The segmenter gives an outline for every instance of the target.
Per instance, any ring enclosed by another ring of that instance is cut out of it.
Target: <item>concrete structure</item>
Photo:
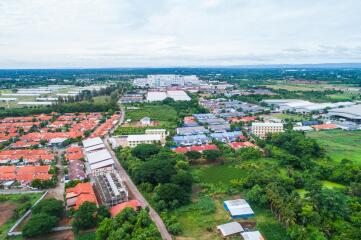
[[[120,176],[117,172],[113,171],[108,171],[110,172],[103,172],[99,174],[97,174],[94,178],[96,191],[101,200],[102,204],[107,206],[109,207],[128,201],[128,191]]]
[[[281,123],[262,122],[261,122],[256,122],[258,123],[252,123],[252,127],[251,128],[252,134],[253,134],[261,138],[265,138],[266,137],[268,133],[273,133],[282,132],[284,131],[283,124]]]
[[[103,150],[96,151],[89,153],[86,154],[86,159],[89,165],[92,174],[95,175],[99,174],[99,173],[111,171],[114,167],[114,160],[111,155],[107,149],[101,149]]]
[[[140,144],[150,144],[161,143],[162,139],[163,139],[161,135],[159,134],[140,134],[138,135],[128,135],[127,140],[127,146],[132,148],[135,147]]]
[[[146,129],[145,132],[146,135],[160,135],[161,137],[161,141],[162,143],[165,142],[167,135],[167,133],[166,129]]]
[[[230,214],[232,218],[246,218],[246,219],[254,216],[254,213],[252,209],[245,199],[237,199],[236,200],[232,200],[224,201],[224,207]]]
[[[243,227],[237,222],[232,222],[228,223],[217,226],[217,230],[221,233],[223,237],[229,237],[235,235],[237,235],[244,231]]]

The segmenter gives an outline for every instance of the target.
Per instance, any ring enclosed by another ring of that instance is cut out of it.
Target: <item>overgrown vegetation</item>
[[[162,239],[159,232],[155,225],[150,218],[147,211],[143,209],[138,212],[135,211],[131,208],[125,208],[122,212],[112,219],[106,218],[101,222],[96,232],[96,240],[102,240],[106,239],[113,240],[117,239],[132,240],[141,240],[145,239],[150,240],[158,240]]]

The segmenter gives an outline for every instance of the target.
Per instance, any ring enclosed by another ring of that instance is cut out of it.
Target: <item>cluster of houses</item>
[[[57,154],[62,152],[61,148],[67,140],[78,141],[85,137],[86,132],[92,133],[91,136],[103,136],[117,124],[120,118],[120,114],[115,114],[106,120],[101,113],[76,113],[59,114],[54,112],[50,114],[41,114],[24,117],[9,117],[0,119],[0,141],[7,147],[0,152],[0,165],[5,167],[0,175],[0,185],[6,187],[10,186],[11,181],[21,182],[21,186],[27,187],[34,179],[45,180],[50,180],[54,176],[43,169],[48,167],[57,160]],[[87,178],[84,162],[85,156],[81,148],[76,146],[71,146],[65,150],[64,157],[68,164],[68,172],[65,177],[65,180],[83,180]],[[34,172],[25,175],[20,173],[24,171],[19,169],[30,169]],[[16,170],[10,172],[14,167]],[[5,168],[9,166],[13,168]]]
[[[100,125],[100,122],[104,116],[100,113],[77,113],[79,114],[70,113],[61,115],[55,112],[48,115],[42,114],[29,117],[13,117],[0,119],[0,142],[12,141],[13,142],[10,147],[15,149],[32,147],[40,145],[41,142],[45,142],[47,146],[59,146],[69,139],[75,139],[84,137],[84,133],[88,131],[95,131],[93,136],[101,136],[107,133],[108,130],[115,126],[121,117],[116,113]]]
[[[53,174],[49,174],[49,172],[51,168],[49,165],[41,166],[19,166],[12,165],[8,166],[0,166],[0,182],[3,188],[7,189],[11,187],[17,182],[21,185],[19,186],[25,187],[29,185],[32,181],[36,179],[41,180],[50,180],[53,178]]]
[[[242,219],[247,219],[246,220],[255,216],[254,212],[251,207],[246,200],[242,199],[237,199],[231,200],[224,201],[224,209],[228,212],[230,216],[233,221],[228,223],[217,226],[217,229],[223,238],[229,237],[240,236],[244,240],[262,240],[264,239],[262,235],[259,231],[252,229],[248,229],[250,228],[242,223],[244,222],[235,221]]]
[[[95,203],[97,205],[103,205],[108,207],[113,217],[114,217],[126,207],[131,207],[135,209],[140,208],[140,204],[135,200],[129,200],[129,194],[126,186],[121,176],[115,169],[115,160],[103,141],[99,136],[94,138],[88,138],[82,141],[82,147],[78,146],[71,146],[66,151],[65,157],[69,162],[69,180],[84,180],[86,177],[89,182],[84,182],[78,183],[75,187],[66,189],[66,200],[68,209],[72,208],[76,209],[86,201]]]
[[[185,117],[183,122],[183,126],[176,129],[177,134],[173,136],[172,140],[177,147],[174,151],[184,152],[188,149],[201,149],[196,151],[202,151],[202,147],[205,148],[213,145],[209,144],[214,140],[230,144],[230,146],[236,149],[237,148],[249,146],[255,146],[249,142],[246,142],[242,144],[233,144],[236,142],[244,142],[246,138],[240,129],[231,130],[231,127],[228,121],[222,118],[218,117],[212,113],[207,113],[205,114],[195,114],[192,116]]]

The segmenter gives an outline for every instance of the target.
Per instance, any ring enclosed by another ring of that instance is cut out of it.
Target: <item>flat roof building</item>
[[[104,172],[99,174],[94,177],[95,183],[95,187],[100,198],[102,203],[103,204],[109,207],[114,206],[120,203],[127,202],[128,200],[128,191],[119,174],[114,171],[110,171],[108,172]]]
[[[265,138],[266,137],[268,133],[272,133],[283,132],[284,130],[283,125],[282,123],[264,122],[253,122],[252,125],[251,129],[252,133],[253,134],[261,138]]]
[[[334,117],[346,119],[353,122],[360,123],[361,123],[361,104],[357,105],[355,105],[347,107],[341,108],[335,108],[328,111],[328,115],[332,117]]]

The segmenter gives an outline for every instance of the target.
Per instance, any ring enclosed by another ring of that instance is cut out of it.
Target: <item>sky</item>
[[[221,66],[310,63],[348,63],[361,62],[361,0],[171,0],[0,0],[0,68],[68,68],[107,67],[173,67],[196,66]]]

